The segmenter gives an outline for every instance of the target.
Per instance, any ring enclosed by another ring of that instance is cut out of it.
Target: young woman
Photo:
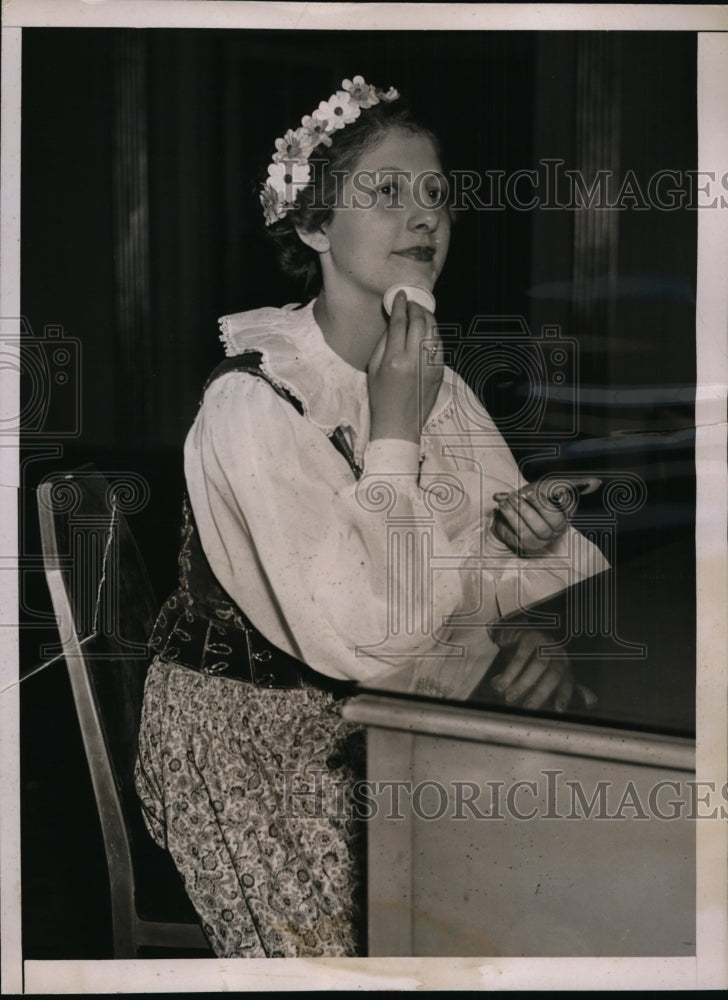
[[[282,265],[316,295],[303,305],[224,316],[220,325],[228,359],[212,376],[185,446],[186,498],[179,588],[163,607],[151,642],[157,654],[148,674],[136,782],[151,835],[171,852],[218,956],[354,955],[363,953],[362,838],[346,798],[362,769],[361,732],[341,718],[340,706],[355,682],[457,697],[472,691],[504,641],[493,625],[503,616],[604,567],[602,555],[571,528],[563,512],[534,493],[529,500],[516,494],[523,481],[504,441],[476,398],[444,362],[429,297],[447,257],[451,222],[437,140],[402,108],[396,90],[382,91],[356,76],[278,141],[261,198],[266,224],[278,247]],[[540,659],[536,634],[525,631],[509,665],[494,683],[510,702],[565,708],[576,689],[564,662]],[[409,288],[394,295],[388,317],[382,299],[394,285]],[[445,557],[433,571],[428,557]]]

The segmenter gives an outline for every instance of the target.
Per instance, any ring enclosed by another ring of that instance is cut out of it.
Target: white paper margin
[[[5,436],[1,448],[0,531],[3,539],[0,602],[3,613],[0,641],[0,915],[2,936],[2,993],[200,992],[237,990],[392,989],[716,989],[728,987],[728,924],[726,904],[728,877],[728,825],[709,821],[698,823],[697,958],[352,959],[68,961],[22,961],[20,934],[19,757],[18,739],[17,580],[9,553],[17,551],[17,446]],[[678,30],[707,32],[699,36],[699,167],[721,176],[728,167],[728,33],[728,8],[713,5],[335,4],[200,2],[190,0],[3,0],[2,137],[0,172],[0,316],[19,316],[20,94],[20,26],[364,29],[440,28],[470,30]],[[726,701],[728,546],[726,539],[726,385],[728,381],[728,209],[699,210],[697,332],[698,363],[696,408],[698,477],[696,546],[698,588],[698,712],[697,779],[721,784],[727,780],[728,705]],[[8,373],[0,369],[0,413],[17,412],[17,389]]]

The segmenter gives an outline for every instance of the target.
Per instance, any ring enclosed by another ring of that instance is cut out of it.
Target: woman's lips
[[[424,246],[414,246],[400,251],[394,251],[395,255],[403,256],[413,260],[425,262],[430,262],[434,259],[435,251],[434,247]]]

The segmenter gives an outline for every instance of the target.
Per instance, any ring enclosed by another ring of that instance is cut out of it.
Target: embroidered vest
[[[183,501],[181,543],[178,561],[179,585],[160,610],[150,641],[151,650],[164,658],[208,675],[229,677],[268,687],[316,687],[331,691],[338,697],[348,696],[353,688],[353,682],[339,681],[327,677],[270,643],[250,621],[242,610],[218,582],[203,551],[189,499],[186,494]],[[262,359],[260,352],[249,351],[226,359],[215,369],[205,385],[205,390],[216,379],[230,372],[246,373],[263,379],[303,415],[303,408],[299,400],[271,380],[260,367]],[[329,439],[347,460],[356,478],[361,472],[341,428],[337,428]]]

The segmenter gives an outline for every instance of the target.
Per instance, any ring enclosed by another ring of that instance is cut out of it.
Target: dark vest
[[[150,641],[151,650],[164,658],[207,675],[222,676],[274,688],[315,687],[331,691],[336,697],[345,697],[352,693],[353,683],[331,679],[271,644],[253,624],[217,580],[203,551],[189,499],[186,494],[183,501],[181,543],[178,561],[179,585],[160,610]],[[262,355],[258,352],[246,352],[227,359],[215,369],[205,385],[205,389],[217,378],[230,372],[241,372],[263,379],[302,414],[304,410],[299,400],[270,380],[260,367]],[[337,428],[329,439],[347,460],[355,477],[362,475],[341,428]]]

